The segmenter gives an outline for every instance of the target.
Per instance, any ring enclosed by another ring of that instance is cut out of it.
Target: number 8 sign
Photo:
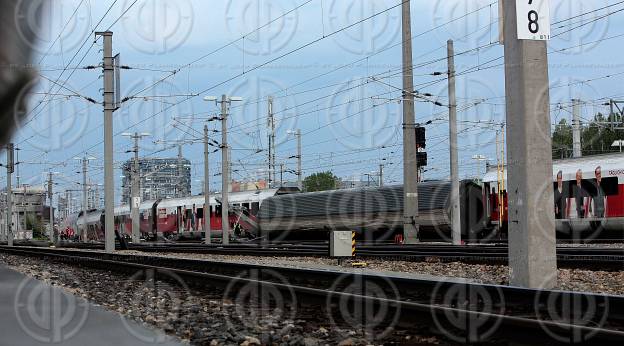
[[[518,39],[525,40],[549,40],[551,35],[550,28],[550,15],[549,0],[516,0],[517,29],[518,35]]]

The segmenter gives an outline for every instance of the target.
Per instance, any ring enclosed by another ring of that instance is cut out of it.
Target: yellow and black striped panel
[[[356,232],[354,231],[352,231],[352,257],[355,257],[356,253],[356,242],[355,238],[356,236]]]

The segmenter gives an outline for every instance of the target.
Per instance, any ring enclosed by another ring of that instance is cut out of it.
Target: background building
[[[49,222],[49,208],[46,204],[47,192],[43,187],[35,187],[24,185],[12,189],[12,215],[14,227],[14,231],[18,232],[22,230],[27,230],[39,232],[43,232],[46,228]],[[6,188],[1,192],[0,204],[0,208],[3,212],[0,215],[0,220],[4,231],[6,214]]]
[[[150,200],[179,197],[191,196],[191,165],[189,159],[177,158],[147,158],[139,159],[140,195],[143,200]],[[134,160],[130,159],[123,164],[122,201],[125,203],[130,203],[132,180]]]

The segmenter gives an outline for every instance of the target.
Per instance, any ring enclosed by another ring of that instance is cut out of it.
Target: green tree
[[[45,237],[44,228],[41,220],[35,215],[31,214],[27,214],[26,217],[25,225],[27,230],[32,230],[33,232],[33,239],[41,239]]]
[[[321,191],[332,190],[336,189],[339,183],[339,178],[335,176],[331,171],[315,173],[311,175],[306,177],[303,182],[304,190],[308,192]]]
[[[606,118],[603,114],[599,113],[587,124],[582,124],[581,135],[582,152],[583,156],[589,156],[615,152],[619,152],[619,148],[612,147],[613,142],[617,140],[624,139],[624,130],[620,129],[612,129]],[[552,136],[552,147],[553,159],[571,158],[572,154],[573,139],[572,132],[572,126],[568,124],[566,120],[562,119],[556,126]]]
[[[573,141],[572,130],[572,126],[567,123],[566,119],[562,119],[556,127],[552,137],[553,159],[561,159],[569,157],[572,149]]]
[[[613,152],[619,152],[619,148],[613,148],[612,145],[614,141],[624,139],[624,131],[612,128],[607,122],[607,120],[603,114],[598,113],[589,125],[583,128],[582,135],[582,151],[584,156],[588,156],[608,153]]]

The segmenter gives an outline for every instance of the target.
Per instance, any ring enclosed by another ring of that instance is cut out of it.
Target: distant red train
[[[581,238],[604,236],[611,236],[622,237],[624,232],[624,154],[619,153],[571,159],[557,160],[553,163],[553,189],[554,193],[553,210],[555,215],[558,237],[568,237]],[[495,167],[491,167],[483,178],[484,208],[487,212],[489,225],[499,230],[501,235],[506,235],[508,217],[508,201],[505,187],[507,179],[506,172],[502,175]]]
[[[297,189],[271,189],[231,193],[230,198],[229,226],[237,237],[278,236],[297,235],[306,239],[327,239],[327,232],[337,229],[357,231],[361,237],[390,240],[402,234],[402,186],[388,186],[377,188],[352,189],[299,194]],[[551,211],[556,220],[557,235],[561,238],[624,238],[624,153],[555,161],[553,167],[553,185],[554,197]],[[462,238],[471,241],[506,237],[508,219],[506,181],[506,172],[493,169],[486,173],[480,184],[470,181],[462,181],[460,206]],[[140,227],[144,239],[170,238],[203,238],[204,196],[147,201],[140,205]],[[430,181],[419,184],[419,199],[421,239],[441,238],[448,240],[450,236],[450,183],[446,181]],[[65,230],[74,234],[74,239],[100,240],[104,238],[104,219],[102,210],[91,210],[85,215],[74,215],[67,219]],[[212,236],[220,238],[222,233],[220,195],[211,195],[209,212]],[[115,207],[115,229],[121,234],[130,235],[132,226],[129,206]],[[86,237],[82,232],[86,223]]]
[[[142,202],[139,209],[141,236],[146,239],[169,238],[202,238],[204,230],[204,195],[181,198],[166,199]],[[244,237],[246,232],[254,228],[255,217],[262,203],[266,198],[280,194],[292,192],[292,189],[267,189],[263,190],[230,193],[229,200],[232,209],[229,216],[230,228]],[[104,210],[89,210],[84,217],[81,212],[73,215],[66,220],[63,234],[65,238],[94,241],[104,239]],[[211,236],[220,238],[222,234],[222,224],[220,198],[220,194],[212,194],[210,198],[210,216]],[[132,231],[132,223],[129,204],[115,207],[115,230],[130,237]],[[82,232],[85,222],[87,231],[85,236]],[[71,232],[74,237],[66,237]]]

